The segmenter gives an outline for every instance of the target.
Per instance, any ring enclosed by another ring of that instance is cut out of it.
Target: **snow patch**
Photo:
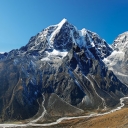
[[[4,54],[6,52],[0,52],[0,54]]]
[[[65,49],[65,51],[60,51],[53,49],[53,51],[51,52],[47,52],[46,50],[47,55],[48,53],[47,57],[41,59],[41,61],[50,61],[51,59],[51,58],[55,57],[53,58],[58,58],[59,55],[59,59],[63,59],[68,53]]]
[[[51,60],[47,57],[43,58],[42,57],[41,61],[49,61]]]
[[[68,52],[66,51],[59,51],[54,49],[50,54],[51,55],[56,55],[54,56],[58,55],[64,57],[66,56]]]

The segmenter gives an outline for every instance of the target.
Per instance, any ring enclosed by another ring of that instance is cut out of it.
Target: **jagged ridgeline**
[[[15,50],[0,55],[0,121],[17,120],[22,120],[30,118],[36,119],[38,117],[42,114],[42,118],[37,121],[51,121],[54,119],[64,116],[68,116],[79,115],[87,111],[100,110],[106,110],[118,104],[120,98],[128,94],[128,89],[126,85],[120,82],[120,80],[115,76],[113,72],[109,70],[102,60],[110,55],[114,50],[102,39],[95,33],[85,29],[79,30],[65,19],[63,19],[59,24],[50,26],[43,30],[35,36],[31,37],[27,45]]]

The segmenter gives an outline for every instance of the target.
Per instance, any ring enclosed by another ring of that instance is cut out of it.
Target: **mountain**
[[[127,85],[128,85],[128,69],[127,71],[128,67],[128,32],[123,32],[125,33],[120,34],[114,41],[112,45],[113,50],[114,50],[111,55],[104,59],[104,61],[110,70],[112,70],[121,81]]]
[[[113,53],[113,48],[110,46],[101,38],[95,33],[85,29],[79,30],[65,19],[63,19],[59,24],[50,26],[40,32],[35,36],[31,37],[27,45],[15,50],[0,55],[0,116],[0,121],[2,122],[12,120],[22,120],[29,119],[34,121],[32,122],[50,122],[60,117],[67,116],[79,115],[83,114],[88,110],[92,112],[95,110],[108,110],[118,104],[121,98],[128,94],[128,90],[127,86],[120,81],[114,74],[110,69],[109,71],[103,60],[112,55]]]
[[[93,50],[93,49],[97,49],[95,51],[97,55],[97,57],[102,58],[106,57],[111,54],[112,50],[112,48],[102,39],[95,33],[85,29],[79,30],[77,30],[77,28],[71,24],[65,19],[63,19],[59,24],[50,26],[45,29],[39,33],[35,36],[31,37],[27,45],[22,47],[18,50],[13,50],[8,53],[4,53],[7,58],[12,57],[18,55],[30,55],[39,56],[43,58],[45,55],[48,56],[48,54],[52,54],[51,50],[52,52],[53,50],[53,54],[57,54],[58,51],[61,52],[62,52],[61,56],[63,53],[64,52],[68,52],[72,47],[72,45],[76,45],[81,48],[89,48]],[[95,57],[91,54],[89,50],[88,52],[89,56]],[[2,58],[2,56],[0,56],[1,60]],[[67,53],[63,54],[65,55]]]

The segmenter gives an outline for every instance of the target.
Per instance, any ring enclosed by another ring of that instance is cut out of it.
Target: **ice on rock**
[[[54,42],[53,43],[54,39],[54,38],[58,32],[59,32],[62,27],[67,21],[67,19],[63,19],[57,26],[56,30],[54,31],[49,39],[50,43],[53,44]]]
[[[86,29],[83,29],[79,31],[80,38],[78,39],[80,40],[77,40],[78,45],[81,47],[83,46],[86,47],[86,42],[84,38],[84,37],[87,33]]]

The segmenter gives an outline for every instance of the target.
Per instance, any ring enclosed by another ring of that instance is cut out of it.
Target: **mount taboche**
[[[72,116],[77,116],[81,115],[86,111],[103,110],[107,111],[115,106],[120,103],[120,98],[124,97],[128,95],[128,83],[127,79],[128,75],[127,68],[128,70],[128,32],[123,33],[116,38],[114,42],[111,46],[103,39],[97,34],[86,29],[79,30],[65,19],[63,19],[60,23],[56,25],[52,25],[44,29],[36,35],[30,38],[29,43],[19,49],[13,50],[7,53],[1,53],[0,56],[0,113],[0,122],[12,121],[17,120],[32,120],[37,121],[37,123],[49,122],[53,122],[59,118],[63,117]]]

